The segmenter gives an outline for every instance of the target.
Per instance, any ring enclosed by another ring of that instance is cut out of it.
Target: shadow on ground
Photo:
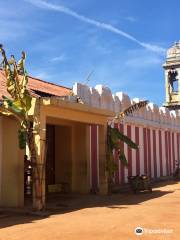
[[[129,205],[137,205],[149,200],[162,197],[163,196],[175,192],[173,191],[166,191],[162,189],[154,189],[152,193],[148,192],[141,192],[134,194],[130,192],[126,193],[115,194],[103,196],[97,195],[84,195],[66,194],[68,195],[62,194],[53,194],[48,196],[47,204],[47,208],[45,212],[41,213],[37,213],[30,210],[30,206],[26,206],[26,207],[22,209],[2,208],[0,210],[0,228],[4,228],[9,227],[14,225],[31,223],[38,220],[45,218],[55,214],[64,214],[70,212],[76,211],[87,208],[106,207],[106,208],[122,210],[128,208]],[[157,188],[177,183],[172,181],[173,182],[166,182],[156,183],[154,186]]]

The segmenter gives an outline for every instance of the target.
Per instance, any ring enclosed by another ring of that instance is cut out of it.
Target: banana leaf
[[[7,116],[13,115],[12,114],[12,113],[3,108],[0,108],[0,114]]]
[[[110,134],[111,138],[111,140],[113,143],[117,143],[118,139],[119,140],[125,143],[130,147],[134,149],[138,149],[138,145],[132,141],[129,137],[120,132],[117,128],[113,128],[109,127]]]
[[[124,153],[122,152],[120,152],[119,157],[120,162],[121,161],[124,166],[128,166],[128,162]]]

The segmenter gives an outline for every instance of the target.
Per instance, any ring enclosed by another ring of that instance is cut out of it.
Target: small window
[[[174,81],[173,86],[173,92],[178,92],[178,84],[179,86],[178,81]]]

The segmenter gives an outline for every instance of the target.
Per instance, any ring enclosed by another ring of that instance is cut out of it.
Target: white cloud
[[[67,60],[66,56],[63,54],[62,55],[54,57],[50,59],[50,62],[63,62]]]
[[[114,33],[124,37],[132,41],[149,50],[160,54],[164,54],[165,53],[165,49],[159,46],[153,44],[147,43],[142,42],[133,36],[110,24],[105,23],[89,18],[74,11],[62,5],[56,5],[51,3],[47,1],[39,0],[23,0],[30,3],[39,8],[45,9],[53,11],[61,12],[80,20],[86,23],[93,25],[97,27]]]

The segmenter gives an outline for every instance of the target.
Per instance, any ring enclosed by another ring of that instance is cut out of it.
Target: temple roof
[[[56,84],[44,81],[40,79],[29,76],[28,79],[28,87],[33,96],[38,97],[43,97],[58,96],[58,97],[70,95],[69,94],[71,90],[72,89],[62,86],[60,86]],[[0,100],[4,94],[4,96],[9,96],[9,95],[6,88],[6,79],[4,71],[1,68],[0,71]]]
[[[180,62],[180,40],[179,42],[175,42],[172,47],[170,47],[167,51],[167,57],[166,61],[169,62]]]

